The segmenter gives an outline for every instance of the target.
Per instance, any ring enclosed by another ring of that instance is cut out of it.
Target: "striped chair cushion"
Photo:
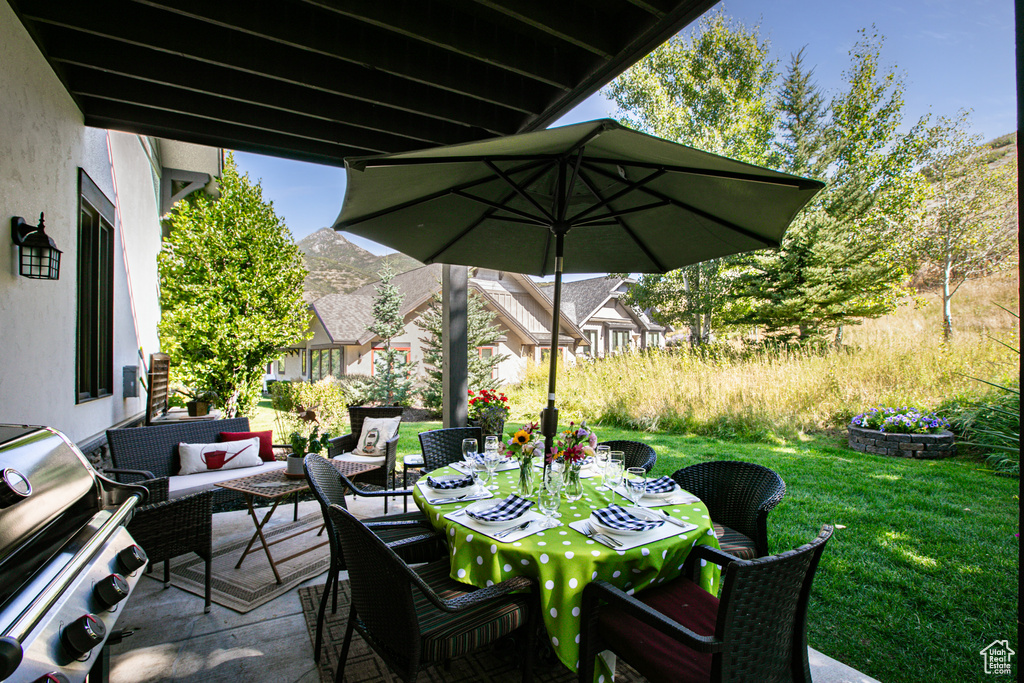
[[[507,635],[526,622],[528,613],[527,596],[508,596],[504,599],[466,611],[451,613],[437,609],[422,593],[414,590],[414,600],[423,639],[421,652],[424,661],[441,661],[474,651]],[[472,592],[471,588],[449,578],[449,561],[445,559],[419,567],[416,571],[442,598],[449,599]]]
[[[723,526],[717,523],[713,523],[715,534],[718,539],[719,545],[722,551],[741,559],[751,560],[757,558],[756,547],[754,541],[745,535],[728,527]]]

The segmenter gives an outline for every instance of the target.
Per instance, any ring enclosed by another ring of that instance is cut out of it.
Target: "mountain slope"
[[[365,284],[379,279],[377,274],[385,258],[389,259],[396,274],[421,266],[419,262],[403,254],[396,253],[388,256],[377,256],[351,242],[339,233],[329,228],[323,228],[296,242],[304,256],[305,265],[309,272],[304,284],[304,300],[310,302],[328,294],[340,292],[344,293],[352,291]]]

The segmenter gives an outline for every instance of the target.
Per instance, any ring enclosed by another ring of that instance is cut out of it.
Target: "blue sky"
[[[960,109],[970,109],[974,132],[988,140],[1016,129],[1016,101],[1014,59],[1014,3],[1010,0],[809,0],[725,0],[716,7],[749,27],[759,23],[762,35],[770,40],[772,55],[784,67],[790,55],[805,46],[805,64],[814,66],[818,85],[830,93],[842,87],[842,73],[849,65],[848,51],[858,38],[858,29],[874,26],[886,39],[882,54],[883,63],[894,67],[906,84],[904,116],[907,125],[924,115],[953,116]],[[236,152],[235,157],[242,171],[261,181],[265,198],[273,202],[276,212],[285,219],[296,240],[332,223],[340,211],[344,190],[344,169]],[[558,122],[563,125],[612,115],[613,105],[597,93]],[[378,254],[388,250],[366,240],[346,235],[354,242]]]

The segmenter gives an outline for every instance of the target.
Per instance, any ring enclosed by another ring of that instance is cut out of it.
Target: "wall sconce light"
[[[61,252],[54,242],[44,231],[44,216],[41,212],[38,226],[32,226],[26,223],[22,217],[12,217],[11,222],[12,237],[14,244],[19,247],[20,275],[30,278],[36,279],[59,280],[59,275]]]

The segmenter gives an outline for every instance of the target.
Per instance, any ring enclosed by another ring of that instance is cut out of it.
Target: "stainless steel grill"
[[[137,504],[147,495],[144,488],[116,483],[98,474],[74,444],[58,431],[44,427],[0,425],[0,681],[11,682],[105,680],[105,651],[119,615],[119,610],[134,588],[148,559],[124,528]]]

